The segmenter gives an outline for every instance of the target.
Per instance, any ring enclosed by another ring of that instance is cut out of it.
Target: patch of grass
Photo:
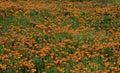
[[[105,48],[104,52],[102,53],[104,54],[108,54],[108,56],[112,56],[113,54],[112,50],[109,48]]]
[[[57,36],[54,36],[54,40],[57,41],[62,41],[66,39],[73,39],[73,35],[69,33],[65,32],[61,32],[61,33],[55,35]]]
[[[57,67],[51,67],[51,68],[46,70],[45,72],[49,73],[54,72],[55,73],[59,73],[56,68]]]
[[[33,11],[29,13],[30,16],[30,20],[41,23],[42,24],[43,24],[47,21],[54,19],[56,17],[54,15],[50,14],[48,10],[44,9],[42,10],[38,11],[40,12],[36,11]]]
[[[33,61],[34,65],[35,63],[36,73],[40,73],[44,71],[45,69],[45,65],[42,58],[35,58]]]
[[[107,2],[118,3],[120,3],[120,0],[107,0]]]
[[[12,68],[6,68],[5,71],[6,73],[10,72],[11,73],[15,73],[14,69]],[[2,71],[1,70],[1,72],[2,72]]]

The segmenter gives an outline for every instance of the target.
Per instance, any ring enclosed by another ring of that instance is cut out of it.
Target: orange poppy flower
[[[41,57],[45,57],[47,55],[45,53],[41,53],[40,56]]]
[[[105,66],[109,66],[110,64],[111,63],[107,62],[106,61]]]
[[[56,69],[60,72],[63,72],[64,70],[64,68],[57,67]]]
[[[88,47],[86,45],[82,45],[82,49],[84,49]]]
[[[59,60],[55,60],[54,63],[55,64],[59,64]]]
[[[120,57],[119,57],[117,62],[118,64],[119,66],[120,64]]]

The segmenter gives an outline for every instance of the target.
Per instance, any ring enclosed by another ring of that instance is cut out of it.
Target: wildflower
[[[50,57],[53,58],[55,54],[53,52],[52,54],[51,52]]]
[[[120,67],[120,58],[119,56],[117,63]]]
[[[0,41],[0,44],[3,45],[6,43]]]
[[[6,67],[6,65],[4,65],[0,64],[0,68],[5,69]]]
[[[31,73],[35,73],[36,71],[36,69],[31,69]]]
[[[110,70],[106,70],[102,71],[102,73],[108,73],[109,71]]]
[[[59,60],[58,59],[54,61],[55,64],[59,64]]]
[[[46,67],[48,70],[51,66],[50,65],[46,65]]]
[[[45,57],[47,55],[45,53],[41,53],[40,56],[41,57]]]
[[[60,72],[63,72],[64,70],[64,68],[57,67],[56,69]]]
[[[89,69],[87,68],[82,68],[86,71]]]
[[[82,49],[86,49],[88,47],[86,45],[82,45]]]
[[[108,61],[107,63],[106,61],[105,66],[109,66],[110,65]]]

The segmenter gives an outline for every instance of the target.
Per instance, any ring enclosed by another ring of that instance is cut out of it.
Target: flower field
[[[67,0],[29,0],[31,1],[23,0],[16,0],[10,1],[0,0],[0,73],[119,73],[120,71],[120,4],[114,3],[100,3],[92,1],[86,1],[80,2],[76,1],[74,2]]]

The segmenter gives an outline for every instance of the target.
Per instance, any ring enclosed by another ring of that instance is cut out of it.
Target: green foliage
[[[120,3],[120,0],[107,0],[107,2],[116,3]]]
[[[34,65],[35,63],[36,72],[38,73],[42,73],[44,71],[45,67],[45,65],[42,58],[34,58],[33,61]]]
[[[6,68],[5,72],[8,73],[8,72],[12,73],[16,73],[15,72],[13,68]]]

